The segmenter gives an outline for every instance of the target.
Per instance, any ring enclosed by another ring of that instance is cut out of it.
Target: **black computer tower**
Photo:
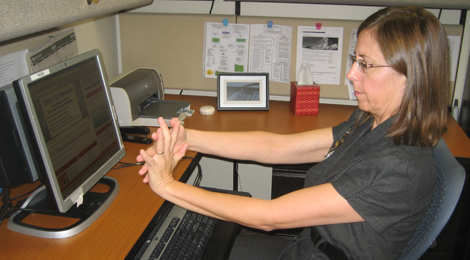
[[[0,188],[4,188],[13,187],[22,184],[36,181],[38,177],[33,157],[29,148],[28,142],[28,138],[24,131],[21,115],[18,110],[16,95],[12,86],[9,85],[4,87],[0,88]]]

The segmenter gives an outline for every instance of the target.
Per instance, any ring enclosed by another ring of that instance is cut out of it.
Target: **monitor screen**
[[[54,199],[60,212],[65,212],[75,204],[80,204],[81,197],[96,184],[125,154],[124,147],[120,135],[118,123],[98,50],[94,50],[23,78],[14,83],[20,108],[24,115],[30,122],[30,131],[33,137],[39,159],[39,166],[49,193]]]

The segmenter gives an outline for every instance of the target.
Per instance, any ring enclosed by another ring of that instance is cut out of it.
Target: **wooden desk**
[[[137,174],[138,166],[116,170],[111,170],[107,175],[117,179],[120,185],[120,191],[116,199],[97,221],[78,235],[63,239],[46,239],[33,237],[17,233],[7,229],[7,220],[0,227],[0,258],[5,259],[123,259],[127,254],[163,202],[163,200],[153,193],[147,185],[142,183],[142,178]],[[192,109],[196,110],[194,115],[185,119],[185,127],[202,130],[225,131],[264,130],[279,133],[295,133],[312,129],[331,126],[335,125],[347,119],[356,107],[321,104],[319,115],[309,116],[296,116],[289,110],[289,102],[275,101],[270,101],[270,111],[217,111],[213,116],[204,116],[198,113],[200,107],[204,105],[211,105],[216,107],[216,99],[212,97],[178,96],[167,95],[165,99],[183,100],[190,101]],[[470,141],[455,121],[450,117],[448,133],[444,137],[454,155],[460,157],[470,157]],[[121,161],[128,162],[134,162],[139,150],[147,146],[125,142],[127,155]],[[190,164],[191,159],[184,159],[178,165],[175,173],[178,179]],[[34,188],[35,184],[28,184],[12,190],[12,197]],[[197,156],[195,152],[188,152],[188,156]]]
[[[111,171],[106,175],[118,180],[120,187],[120,191],[116,199],[97,221],[85,230],[73,237],[61,239],[48,239],[33,237],[10,231],[7,227],[7,219],[0,227],[0,259],[123,259],[132,247],[163,202],[147,185],[142,183],[142,179],[137,172],[140,166],[135,166]],[[121,161],[126,162],[134,162],[140,148],[147,148],[143,145],[125,142],[126,155]],[[189,159],[183,159],[176,168],[175,174],[179,179],[193,160]],[[28,184],[12,190],[12,197],[19,195],[37,186],[35,184]],[[195,152],[188,152],[187,156],[197,156]],[[58,219],[57,224],[62,222]]]

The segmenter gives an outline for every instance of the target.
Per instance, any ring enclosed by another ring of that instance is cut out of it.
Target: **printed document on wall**
[[[15,80],[24,76],[30,74],[26,56],[29,50],[27,49],[16,52],[0,57],[0,87],[2,87],[11,84]]]
[[[348,79],[346,77],[347,74],[353,65],[351,61],[348,56],[345,70],[345,83],[348,87],[349,96],[350,100],[357,100],[357,99],[354,94],[354,87],[351,81]],[[358,28],[356,28],[352,30],[350,38],[350,43],[348,49],[348,54],[355,55],[355,48],[357,41],[357,34]]]
[[[310,67],[314,82],[318,84],[340,85],[343,37],[343,27],[328,27],[298,26],[297,52],[296,75],[298,75],[302,63],[307,63]]]
[[[273,25],[269,27],[267,24],[252,24],[250,30],[249,70],[249,72],[262,72],[269,73],[271,81],[290,83],[290,64],[291,56],[292,34],[292,26]]]
[[[217,78],[217,72],[247,72],[250,25],[246,24],[233,24],[229,23],[225,26],[223,23],[205,22],[204,49],[204,76],[207,78]]]

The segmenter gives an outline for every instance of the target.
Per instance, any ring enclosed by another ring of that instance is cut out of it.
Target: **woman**
[[[365,20],[359,28],[355,54],[350,56],[354,64],[346,76],[353,82],[359,108],[348,121],[332,128],[319,129],[292,135],[282,135],[260,132],[238,132],[234,133],[204,132],[183,128],[177,120],[171,121],[172,130],[159,118],[160,128],[153,136],[156,146],[140,152],[137,160],[146,162],[139,172],[154,191],[163,198],[188,209],[210,216],[239,223],[243,225],[264,230],[304,227],[310,227],[282,253],[281,259],[320,259],[337,258],[331,253],[338,253],[349,259],[396,259],[410,239],[428,208],[433,195],[436,176],[436,171],[433,160],[433,148],[445,130],[448,77],[448,60],[446,36],[441,25],[434,15],[419,7],[391,7],[380,10]],[[209,192],[174,180],[172,171],[187,149],[228,158],[276,164],[321,162],[307,172],[304,188],[270,201]],[[327,240],[326,249],[318,248],[312,242]]]

